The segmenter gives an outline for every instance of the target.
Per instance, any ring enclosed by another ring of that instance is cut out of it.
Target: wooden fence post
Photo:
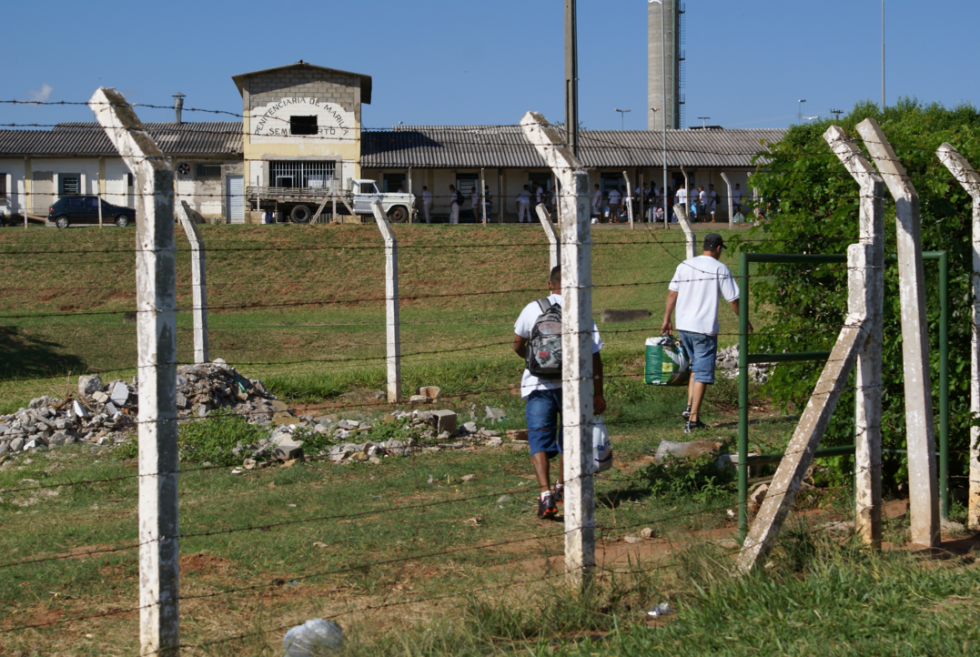
[[[972,284],[973,290],[973,302],[971,346],[971,414],[975,417],[980,416],[980,342],[977,337],[980,332],[980,175],[961,154],[948,143],[943,143],[938,151],[939,158],[972,197],[972,230],[973,264]],[[980,528],[980,426],[971,426],[969,457],[968,527],[975,530]]]
[[[380,201],[374,201],[371,205],[377,224],[385,242],[386,272],[386,321],[387,367],[387,397],[389,403],[398,403],[401,398],[400,337],[397,240]]]
[[[181,201],[181,211],[179,217],[185,233],[190,243],[191,249],[192,290],[193,320],[194,360],[198,364],[209,363],[209,346],[206,281],[205,250],[199,229],[191,214],[191,210],[186,201]]]
[[[170,165],[123,96],[114,89],[99,88],[88,103],[110,140],[136,179],[137,198],[136,257],[139,412],[138,418],[140,635],[141,655],[175,656],[179,651],[179,577],[176,391],[175,253],[173,172]]]
[[[860,192],[860,243],[873,247],[864,271],[849,271],[849,312],[867,315],[870,334],[864,350],[858,355],[856,373],[855,462],[856,532],[866,544],[879,548],[882,536],[881,517],[882,498],[881,477],[882,464],[881,443],[884,271],[883,180],[861,151],[840,127],[832,125],[823,136],[847,170],[858,183]]]
[[[560,203],[563,328],[563,394],[562,417],[564,437],[565,486],[564,510],[565,520],[565,564],[570,583],[586,592],[591,589],[595,564],[595,533],[594,462],[592,439],[593,413],[592,349],[593,341],[590,214],[589,205],[588,173],[564,143],[563,137],[540,113],[530,112],[520,121],[524,136],[540,153],[561,183]]]
[[[935,433],[933,423],[928,332],[925,302],[924,272],[918,195],[905,170],[877,122],[869,118],[856,126],[896,203],[896,236],[898,256],[902,333],[911,526],[911,542],[928,547],[937,547],[940,541],[940,522]]]

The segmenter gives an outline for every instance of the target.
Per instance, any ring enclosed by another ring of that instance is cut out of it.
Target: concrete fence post
[[[179,652],[179,577],[176,392],[175,249],[174,224],[174,176],[170,165],[123,96],[113,88],[99,88],[89,101],[89,105],[110,140],[136,179],[136,265],[139,413],[138,418],[140,637],[140,655],[176,656]]]
[[[570,583],[584,592],[591,590],[595,565],[595,511],[592,434],[593,414],[592,327],[591,231],[588,175],[581,163],[564,143],[563,137],[540,113],[530,112],[520,122],[526,140],[535,147],[561,182],[562,193],[560,199],[563,330],[563,394],[562,417],[564,437],[565,487],[565,565]]]
[[[209,354],[208,319],[207,306],[206,275],[206,260],[204,244],[197,224],[192,217],[190,208],[186,201],[181,201],[181,210],[178,214],[183,228],[191,247],[192,301],[194,352],[194,360],[196,364],[210,363]]]
[[[535,209],[540,222],[543,228],[549,243],[550,266],[549,271],[560,264],[561,260],[560,241],[555,226],[552,222],[544,204],[538,204]]]
[[[698,255],[697,250],[696,235],[689,217],[689,204],[676,204],[673,209],[684,234],[686,239],[686,258],[693,258]]]
[[[860,188],[860,244],[871,245],[872,251],[865,271],[849,270],[849,312],[868,317],[870,334],[865,347],[858,355],[856,374],[855,460],[856,532],[866,544],[876,547],[880,546],[882,533],[881,520],[882,495],[881,480],[881,441],[884,271],[884,237],[883,204],[885,190],[883,180],[858,147],[839,126],[832,126],[823,136]]]
[[[725,172],[721,172],[720,176],[726,184],[727,190],[727,206],[729,222],[729,228],[734,229],[734,207],[732,183]]]
[[[972,198],[972,224],[973,272],[972,276],[973,300],[971,347],[971,413],[974,418],[980,416],[980,344],[977,337],[980,332],[980,175],[961,154],[948,143],[943,143],[938,151],[939,158]],[[973,530],[980,529],[980,426],[971,426],[969,457],[968,527]]]
[[[380,201],[374,201],[371,205],[377,224],[385,242],[386,272],[386,317],[387,373],[387,397],[389,403],[398,403],[401,398],[400,336],[397,243],[394,233]]]
[[[629,222],[632,231],[634,228],[634,216],[631,185],[629,178],[626,171],[623,171],[622,174],[625,182],[626,194],[624,197],[624,203],[626,204]]]
[[[929,346],[926,317],[924,272],[918,195],[907,173],[877,122],[869,118],[856,127],[896,203],[896,227],[901,313],[911,524],[911,542],[935,548],[940,543],[940,518],[930,373]]]
[[[480,186],[478,198],[481,206],[480,211],[481,209],[482,222],[485,227],[487,224],[487,219],[485,191],[486,190],[485,179],[485,168],[480,168]]]

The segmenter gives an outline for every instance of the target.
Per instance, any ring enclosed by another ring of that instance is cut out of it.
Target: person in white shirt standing
[[[518,223],[531,223],[530,202],[530,194],[528,185],[524,185],[523,190],[517,195]]]
[[[742,194],[739,183],[737,183],[732,193],[733,208],[734,212],[738,213],[742,212],[741,202]]]
[[[521,394],[526,401],[526,417],[531,460],[540,489],[538,512],[538,519],[554,519],[557,514],[556,502],[563,502],[563,460],[559,461],[557,480],[553,490],[550,481],[550,459],[563,453],[562,433],[560,416],[562,407],[562,388],[561,373],[552,378],[538,378],[526,367],[522,375]],[[538,318],[555,306],[561,307],[561,267],[553,267],[548,281],[549,297],[532,302],[524,308],[515,324],[513,349],[529,366],[527,350],[528,344],[532,338]],[[607,409],[603,395],[603,367],[600,351],[603,346],[597,327],[593,323],[593,413],[598,417]]]
[[[685,208],[685,210],[689,213],[690,208],[688,206],[688,196],[686,187],[679,187],[676,193],[675,198],[675,205],[679,205]]]
[[[712,223],[714,223],[717,206],[719,199],[718,195],[714,188],[714,184],[709,184],[708,199],[708,208]]]
[[[739,315],[739,290],[729,269],[720,260],[725,245],[721,236],[712,232],[704,238],[703,255],[685,260],[678,266],[670,283],[661,333],[668,334],[675,328],[670,318],[676,309],[676,326],[678,335],[691,362],[691,376],[688,388],[688,404],[682,415],[685,420],[684,432],[688,433],[708,427],[700,419],[699,414],[708,386],[714,384],[717,347],[719,302],[722,297],[728,303],[735,314]]]
[[[705,217],[707,208],[708,198],[707,192],[704,190],[703,186],[699,186],[696,200],[697,202],[697,213],[699,220]]]
[[[432,193],[428,190],[427,186],[423,186],[422,199],[424,217],[427,224],[431,224],[431,211],[433,199]]]
[[[460,212],[459,208],[460,198],[454,185],[450,185],[449,188],[451,193],[450,196],[451,205],[450,220],[450,224],[458,224],[459,220]]]
[[[622,195],[616,186],[612,186],[609,190],[608,194],[608,198],[610,213],[610,221],[612,222],[619,223],[620,204],[622,199]]]

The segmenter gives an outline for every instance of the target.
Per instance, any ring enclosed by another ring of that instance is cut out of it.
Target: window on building
[[[210,164],[198,163],[196,166],[196,177],[199,179],[221,179],[221,164]]]
[[[403,174],[384,174],[383,179],[383,193],[395,193],[401,187],[407,192],[406,176]]]
[[[134,177],[132,173],[127,173],[127,186],[130,188],[134,187]]]
[[[81,193],[80,175],[76,174],[62,174],[60,177],[60,194],[63,196],[76,195]]]
[[[318,131],[317,116],[290,116],[290,131],[292,135],[317,135]]]
[[[4,173],[0,173],[0,199],[6,199],[7,195],[7,175]]]
[[[463,194],[468,199],[473,190],[479,188],[479,175],[474,173],[475,174],[458,173],[456,179],[456,187],[457,191]]]
[[[327,188],[335,173],[335,161],[270,161],[270,186],[284,188],[309,188],[318,189]]]

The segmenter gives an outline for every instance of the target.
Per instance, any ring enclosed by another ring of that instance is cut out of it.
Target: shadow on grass
[[[78,356],[67,353],[61,353],[62,344],[21,333],[20,327],[12,326],[0,326],[0,378],[5,380],[43,377],[73,372],[78,373],[86,370],[85,361]]]

